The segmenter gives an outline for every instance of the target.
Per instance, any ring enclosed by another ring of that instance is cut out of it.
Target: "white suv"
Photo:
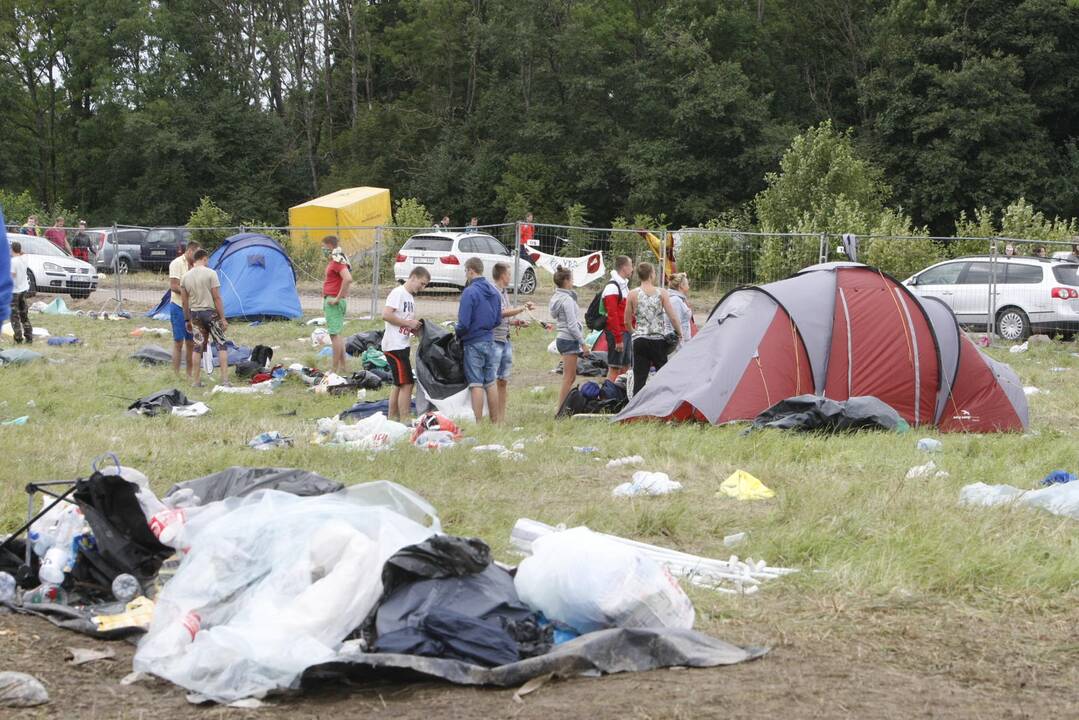
[[[410,237],[396,256],[394,270],[396,281],[403,283],[415,267],[425,267],[431,275],[429,286],[464,288],[466,281],[464,262],[471,257],[478,257],[483,263],[485,276],[491,280],[493,266],[500,262],[508,264],[512,274],[514,258],[510,251],[494,237],[483,233],[445,232],[435,230]],[[517,279],[519,292],[523,294],[535,293],[537,285],[536,270],[528,259],[521,257],[518,261]]]
[[[1066,338],[1072,337],[1079,327],[1079,263],[1054,259],[997,256],[996,261],[995,326],[997,334],[1009,341],[1023,341],[1033,332],[1060,333]],[[986,327],[989,310],[989,288],[992,272],[991,259],[987,256],[974,256],[945,261],[929,267],[904,281],[904,285],[920,296],[938,298],[951,307],[961,325]]]
[[[7,233],[7,242],[19,242],[27,263],[27,274],[30,293],[66,293],[76,299],[88,299],[97,286],[99,278],[93,266],[82,260],[73,257],[58,248],[45,238],[11,233]]]

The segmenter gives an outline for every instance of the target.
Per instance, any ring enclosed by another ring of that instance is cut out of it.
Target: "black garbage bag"
[[[465,576],[482,572],[492,561],[490,549],[485,542],[477,538],[466,538],[444,535],[436,535],[421,543],[403,548],[388,559],[382,570],[383,595],[387,596],[402,584],[420,579],[428,579]]]
[[[465,389],[468,385],[464,375],[463,356],[463,349],[455,335],[436,323],[424,321],[421,327],[415,365],[417,379],[424,389],[428,397],[438,400],[448,398]]]
[[[856,396],[844,401],[837,401],[815,395],[800,395],[780,401],[757,416],[750,429],[771,428],[805,431],[840,432],[867,429],[894,430],[906,423],[894,409],[876,397],[868,396]]]
[[[358,356],[371,347],[380,348],[384,330],[369,330],[352,335],[346,341],[346,353],[351,356]]]
[[[234,466],[210,475],[176,484],[169,489],[164,498],[168,498],[184,489],[190,489],[203,505],[230,497],[245,496],[262,489],[273,489],[299,496],[314,496],[337,492],[343,488],[343,484],[309,471],[289,468],[248,467]]]
[[[517,662],[521,658],[516,640],[496,622],[480,619],[446,609],[434,608],[417,620],[417,624],[379,636],[374,648],[376,652],[397,653],[458,660],[488,667],[498,666]]]
[[[93,587],[104,597],[111,596],[111,583],[118,574],[131,574],[145,584],[156,575],[162,563],[176,551],[161,544],[149,529],[147,518],[136,498],[138,486],[118,475],[96,472],[88,478],[77,480],[73,499],[81,510],[93,534],[94,542],[88,545],[80,545],[79,556],[71,575],[76,585]]]
[[[177,388],[167,389],[144,397],[137,400],[128,407],[129,413],[151,416],[155,416],[159,414],[169,414],[173,407],[186,406],[191,404],[186,395]]]

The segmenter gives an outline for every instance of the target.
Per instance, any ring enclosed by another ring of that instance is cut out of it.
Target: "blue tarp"
[[[218,273],[221,284],[220,290],[227,318],[259,319],[264,318],[283,318],[294,319],[302,317],[302,311],[296,287],[295,271],[289,258],[281,246],[268,236],[251,233],[241,233],[228,238],[209,258],[209,266]]]

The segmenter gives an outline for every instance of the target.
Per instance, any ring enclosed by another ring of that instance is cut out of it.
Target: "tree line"
[[[128,0],[3,0],[0,14],[0,190],[48,212],[74,208],[94,223],[184,224],[205,195],[242,222],[282,224],[289,205],[352,184],[383,186],[461,224],[472,215],[487,223],[519,219],[530,209],[540,223],[573,219],[601,226],[643,218],[671,226],[717,223],[782,230],[856,213],[886,223],[947,235],[982,211],[997,218],[1021,196],[1050,218],[1079,216],[1079,3],[1069,0]],[[845,141],[868,187],[838,188],[826,155],[807,154],[797,167],[779,167],[785,151],[822,127]],[[823,180],[834,196],[801,198],[805,206],[770,202],[761,193],[796,174]]]

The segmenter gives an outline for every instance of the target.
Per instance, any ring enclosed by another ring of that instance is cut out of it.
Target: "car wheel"
[[[117,262],[117,270],[118,274],[128,274],[130,268],[130,264],[128,258],[119,258]]]
[[[537,281],[535,272],[531,267],[525,270],[519,285],[519,292],[523,294],[530,295],[536,291],[537,285]]]
[[[33,297],[37,295],[37,290],[36,279],[32,271],[27,270],[27,275],[29,288],[27,293],[29,297]]]
[[[1026,340],[1030,334],[1030,326],[1028,317],[1021,309],[1014,307],[1008,307],[999,312],[997,318],[997,332],[1004,340],[1020,342]]]

